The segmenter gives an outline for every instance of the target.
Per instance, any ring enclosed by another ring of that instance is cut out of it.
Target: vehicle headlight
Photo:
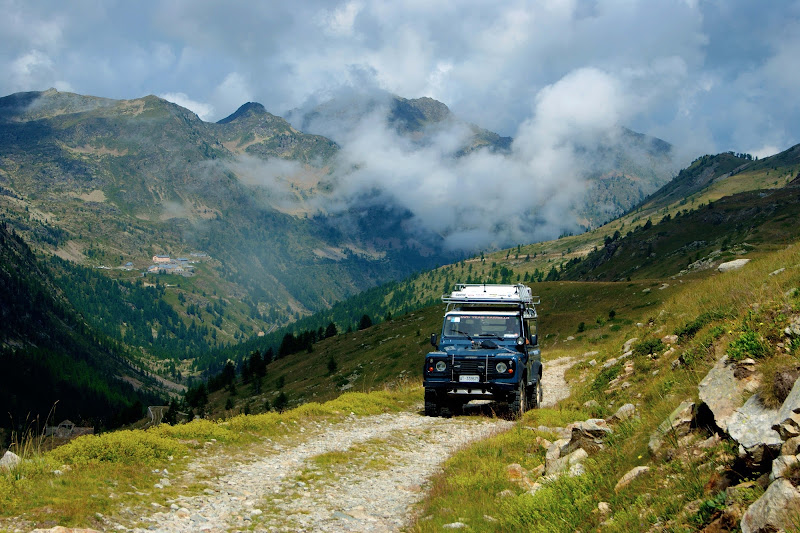
[[[508,365],[504,362],[498,362],[495,367],[497,372],[501,374],[505,373],[508,369]]]
[[[446,362],[441,360],[436,362],[435,367],[436,371],[438,372],[442,372],[446,370],[447,366]]]

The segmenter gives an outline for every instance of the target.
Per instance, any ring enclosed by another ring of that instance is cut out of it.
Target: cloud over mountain
[[[65,4],[51,1],[28,3],[4,0],[0,34],[0,64],[9,75],[0,80],[0,93],[55,88],[115,98],[134,98],[149,94],[178,94],[199,115],[213,108],[211,119],[220,118],[245,101],[259,101],[276,114],[300,106],[310,98],[325,99],[343,87],[374,88],[409,97],[428,96],[447,103],[459,117],[504,135],[515,135],[522,123],[533,120],[531,101],[546,88],[565,89],[564,82],[591,68],[606,74],[625,92],[626,127],[663,138],[688,151],[686,162],[703,152],[731,150],[759,153],[792,145],[800,136],[800,108],[788,95],[797,84],[796,58],[800,49],[800,6],[792,0],[773,1],[768,7],[743,0],[724,2],[677,1],[673,2],[568,0],[555,2],[524,0],[501,3],[472,0],[457,3],[439,2],[347,0],[332,3],[319,0],[261,4],[177,0],[167,3]]]

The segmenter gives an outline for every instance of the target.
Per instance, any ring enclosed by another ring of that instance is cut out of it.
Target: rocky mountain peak
[[[262,104],[255,102],[247,102],[241,106],[232,114],[227,117],[222,119],[217,122],[219,124],[227,124],[243,117],[270,115]]]

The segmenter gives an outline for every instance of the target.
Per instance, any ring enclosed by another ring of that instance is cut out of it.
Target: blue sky
[[[65,2],[0,0],[0,61],[4,75],[0,80],[0,94],[55,88],[85,94],[124,99],[156,94],[190,108],[206,120],[219,120],[247,101],[261,101],[270,112],[281,115],[311,100],[323,99],[344,87],[377,88],[408,98],[429,96],[445,102],[459,117],[505,135],[516,135],[521,124],[540,111],[544,94],[559,106],[592,106],[608,114],[606,119],[667,140],[692,155],[730,150],[768,155],[800,142],[800,109],[797,90],[800,74],[800,1],[772,1],[768,3],[737,0],[644,0],[446,1],[406,0],[378,1],[212,2],[200,0],[120,2],[102,0]],[[609,83],[610,91],[569,84],[585,81],[579,73],[592,72]],[[554,98],[553,91],[564,90],[564,98]]]

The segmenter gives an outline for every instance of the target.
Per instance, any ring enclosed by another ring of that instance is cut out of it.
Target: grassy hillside
[[[800,344],[778,345],[790,317],[800,314],[800,249],[796,243],[783,250],[767,254],[738,272],[715,275],[675,289],[654,311],[652,320],[643,328],[625,327],[593,346],[586,344],[568,352],[578,363],[571,372],[574,394],[555,411],[547,410],[529,412],[515,430],[457,453],[433,485],[414,531],[439,531],[443,524],[460,521],[479,531],[568,531],[600,528],[605,531],[698,531],[720,517],[725,509],[740,513],[764,491],[760,483],[745,484],[742,489],[725,491],[726,487],[761,476],[739,464],[730,442],[713,438],[713,432],[700,427],[680,443],[670,443],[666,454],[651,456],[646,445],[658,425],[683,399],[697,399],[697,385],[719,356],[750,331],[755,331],[768,348],[758,359],[757,372],[762,373],[761,394],[772,398],[775,372],[797,369]],[[636,406],[637,418],[617,426],[605,449],[592,457],[583,476],[547,482],[533,495],[507,474],[507,465],[518,462],[529,473],[545,462],[541,439],[554,439],[554,435],[539,425],[554,426],[591,417],[606,417],[628,401]],[[662,357],[660,349],[652,356],[634,355],[632,373],[626,374],[621,363],[603,368],[602,363],[620,355],[623,341],[637,336],[640,345],[672,333],[680,335],[675,351]],[[624,490],[614,489],[621,475],[636,466],[649,466],[650,472]],[[590,348],[598,353],[581,358],[581,351]],[[607,502],[609,511],[598,512],[599,502]],[[512,493],[502,497],[504,489]]]
[[[243,375],[234,367],[233,380],[211,392],[199,411],[227,422],[198,421],[159,428],[157,444],[147,431],[123,435],[126,443],[141,447],[154,457],[152,464],[162,464],[167,454],[196,452],[177,448],[183,440],[216,438],[234,452],[257,436],[271,437],[333,417],[365,413],[364,405],[378,410],[409,409],[421,401],[420,362],[429,348],[429,333],[439,331],[443,305],[435,300],[456,281],[528,282],[542,299],[540,329],[545,364],[566,355],[577,363],[568,374],[573,394],[555,408],[531,411],[510,431],[464,449],[447,462],[443,474],[433,480],[412,531],[439,531],[444,525],[461,522],[478,531],[569,531],[598,528],[610,531],[694,531],[707,526],[731,506],[743,509],[764,491],[755,480],[762,474],[743,467],[730,444],[701,427],[665,454],[649,455],[646,444],[660,422],[684,399],[696,399],[697,386],[717,357],[756,337],[762,348],[756,356],[762,396],[777,398],[777,373],[797,370],[800,343],[784,341],[783,330],[800,312],[800,254],[796,227],[797,181],[786,184],[791,166],[780,171],[783,178],[766,190],[743,192],[713,200],[715,181],[694,193],[705,200],[693,210],[668,203],[664,220],[633,224],[631,217],[643,216],[643,210],[594,233],[487,254],[421,274],[334,309],[347,321],[339,334],[314,342],[309,350],[287,354],[266,365],[266,376]],[[586,474],[546,482],[536,494],[508,472],[514,463],[530,474],[543,465],[546,442],[557,438],[548,428],[610,414],[624,403],[634,403],[638,417],[617,426],[603,449],[585,462]],[[20,499],[12,494],[37,494],[59,457],[45,455],[26,472],[31,484],[6,476],[0,479],[0,496],[7,514],[25,511],[35,516],[54,517],[53,509],[36,498]],[[97,487],[90,479],[99,474],[108,480],[131,475],[123,458],[109,459],[82,471],[69,481]],[[96,506],[58,506],[59,523],[88,524]],[[690,260],[710,267],[732,256],[753,259],[741,270],[722,274],[713,268],[696,268],[679,276]],[[636,466],[649,466],[650,472],[625,489],[614,489],[621,475]],[[771,162],[764,160],[748,181],[740,180],[734,187],[761,186]],[[253,342],[245,347],[267,351],[286,330]],[[624,342],[635,337],[631,361],[616,361]],[[373,315],[375,326],[355,329],[359,311]],[[303,323],[310,331],[324,326],[336,313]],[[673,351],[667,351],[660,338],[670,333],[679,336]],[[545,281],[548,276],[617,280],[611,281]],[[104,492],[97,507],[112,510],[116,504]],[[616,237],[608,228],[628,228]],[[730,493],[724,487],[749,482]],[[690,255],[681,252],[698,240]],[[303,404],[280,415],[266,410],[285,410]],[[316,403],[337,398],[331,405]],[[179,460],[171,470],[185,467]]]
[[[563,355],[575,358],[576,364],[569,374],[573,394],[554,408],[529,411],[511,430],[465,448],[452,457],[428,488],[412,531],[440,531],[444,525],[460,522],[480,531],[569,531],[601,528],[605,531],[697,531],[707,526],[732,505],[743,510],[764,491],[757,482],[739,483],[760,475],[743,468],[730,444],[699,427],[678,445],[668,443],[666,454],[649,455],[646,444],[658,425],[681,400],[696,398],[697,385],[717,357],[750,331],[756,331],[768,348],[755,367],[766,378],[781,369],[797,367],[799,344],[776,345],[791,316],[800,316],[800,248],[795,244],[756,259],[741,270],[678,283],[661,290],[638,283],[545,283],[541,285],[560,312],[550,308],[542,317],[552,317],[545,327],[553,334],[544,353],[546,362]],[[255,439],[281,439],[347,416],[410,409],[421,400],[421,388],[413,378],[410,387],[401,386],[392,392],[349,393],[328,404],[311,403],[282,414],[239,415],[222,422],[198,421],[150,430],[106,435],[103,441],[78,440],[67,450],[43,455],[25,464],[24,476],[0,475],[0,513],[10,517],[25,512],[28,519],[52,521],[67,525],[97,525],[95,513],[112,514],[121,506],[150,506],[152,501],[167,503],[176,495],[200,493],[205,485],[168,487],[157,494],[128,492],[118,498],[115,482],[147,487],[158,480],[150,469],[168,467],[174,477],[186,467],[185,459],[203,454],[201,442],[213,439],[231,455],[249,450]],[[434,308],[383,324],[321,342],[312,353],[288,357],[268,370],[268,380],[285,376],[285,389],[299,395],[314,379],[322,383],[316,398],[322,400],[337,378],[321,369],[324,354],[349,355],[348,361],[338,361],[344,372],[359,371],[353,389],[383,388],[369,382],[370,374],[403,383],[420,361],[416,353],[426,350],[425,327],[436,327],[442,310]],[[533,494],[521,479],[509,473],[516,462],[528,477],[544,462],[544,443],[557,437],[548,427],[563,426],[571,422],[609,415],[624,403],[634,403],[637,417],[615,426],[603,449],[586,461],[584,475],[547,481]],[[636,336],[631,373],[621,364],[602,365],[621,354],[621,344]],[[58,486],[68,488],[55,503],[50,471],[63,463],[80,465],[58,480]],[[671,332],[679,336],[673,353],[647,352],[646,347]],[[647,466],[651,470],[624,489],[614,489],[619,478],[633,466]],[[585,323],[582,334],[566,340],[581,321]],[[769,393],[774,381],[763,379],[762,391]],[[614,319],[608,319],[608,305],[617,305]],[[125,453],[97,454],[105,449],[117,449]],[[362,363],[346,369],[350,357]],[[132,456],[138,465],[147,464],[147,469],[133,468]],[[409,373],[401,363],[410,360]],[[96,496],[85,499],[86,489]]]

